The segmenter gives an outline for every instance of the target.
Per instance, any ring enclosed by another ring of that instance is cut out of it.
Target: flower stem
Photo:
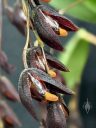
[[[42,54],[43,54],[44,60],[45,61],[45,67],[46,67],[47,74],[49,72],[49,66],[48,66],[48,63],[47,63],[46,56],[45,56],[45,52],[44,52],[44,44],[38,35],[37,32],[35,30],[33,31],[35,35],[35,36],[37,38],[37,41],[35,42],[34,46],[38,46],[38,44],[40,45],[42,52]],[[37,43],[39,43],[37,44]]]
[[[30,40],[29,39],[29,34],[30,36],[29,31],[30,31],[29,28],[29,19],[30,21],[29,16],[29,8],[27,6],[27,26],[26,24],[27,30],[27,36],[25,45],[23,51],[23,60],[24,68],[28,68],[26,56],[27,54],[26,55],[28,46]]]

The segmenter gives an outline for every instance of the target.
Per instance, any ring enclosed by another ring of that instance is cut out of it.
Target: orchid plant
[[[57,72],[61,71],[68,72],[69,70],[68,68],[55,58],[53,56],[50,52],[44,50],[45,44],[46,44],[53,49],[60,51],[63,51],[64,49],[62,45],[60,43],[58,36],[63,36],[63,37],[67,36],[70,31],[77,31],[78,27],[71,21],[54,10],[50,8],[47,6],[41,4],[39,0],[22,0],[22,4],[23,12],[26,18],[25,26],[26,32],[25,30],[26,39],[26,43],[23,52],[23,56],[24,68],[25,68],[22,72],[19,79],[19,89],[18,87],[20,98],[22,103],[32,116],[44,126],[41,127],[52,128],[50,127],[65,128],[66,126],[66,119],[67,119],[69,115],[69,111],[62,97],[66,94],[71,95],[75,93],[69,89],[62,81],[62,76]],[[44,104],[46,107],[46,112],[45,117],[41,116],[43,117],[40,119],[39,118],[35,111],[34,105],[32,105],[32,99],[34,99],[39,102]],[[32,42],[32,40],[30,34],[32,30],[36,38],[36,42]]]
[[[24,45],[23,54],[23,59],[24,69],[21,73],[19,79],[18,86],[18,90],[20,98],[19,100],[18,95],[13,88],[8,88],[10,85],[7,88],[8,80],[5,79],[7,78],[2,78],[0,82],[3,80],[3,86],[1,83],[0,88],[1,92],[7,97],[11,99],[11,100],[15,100],[19,101],[20,100],[27,110],[32,116],[35,119],[40,123],[40,127],[49,128],[53,127],[60,128],[66,128],[66,121],[69,115],[69,110],[65,103],[64,98],[63,100],[64,95],[73,95],[74,93],[73,91],[68,88],[60,71],[67,72],[69,72],[69,69],[62,63],[53,56],[50,51],[46,50],[45,49],[45,45],[49,46],[49,49],[56,50],[60,52],[64,51],[64,48],[59,39],[59,37],[67,37],[70,31],[75,32],[79,29],[78,28],[73,22],[64,16],[60,15],[59,12],[45,5],[41,4],[41,1],[37,0],[22,0],[18,2],[17,3],[14,8],[10,7],[7,2],[7,0],[4,0],[4,7],[6,14],[11,22],[26,38],[25,47]],[[20,123],[13,113],[9,111],[9,109],[6,104],[1,102],[0,106],[4,106],[3,109],[7,109],[8,108],[8,112],[12,113],[10,118],[5,116],[1,116],[0,119],[4,121],[6,121],[3,119],[6,119],[8,123],[12,124],[12,125],[16,124],[20,125]],[[9,72],[12,67],[12,66],[7,63],[7,58],[5,54],[0,50],[0,67],[4,69],[5,71]],[[39,117],[37,113],[36,114],[35,108],[33,104],[33,99],[37,101],[39,105],[43,108],[45,105],[45,110]],[[31,37],[32,31],[35,36],[35,42],[33,42]],[[50,0],[41,0],[44,2],[50,2]],[[3,111],[5,110],[0,109]],[[11,93],[14,92],[16,93]]]

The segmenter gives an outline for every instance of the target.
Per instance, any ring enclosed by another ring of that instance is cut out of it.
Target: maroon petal
[[[69,95],[74,94],[73,91],[72,91],[66,87],[60,82],[51,78],[50,76],[41,70],[40,70],[36,68],[27,68],[29,69],[25,69],[24,72],[30,72],[32,75],[33,76],[37,79],[43,81],[47,83],[46,85],[48,88],[49,89],[54,90],[52,91],[57,91],[58,93],[69,94]]]
[[[35,112],[35,109],[33,105],[32,104],[32,100],[30,88],[28,78],[28,74],[27,73],[23,71],[20,76],[18,85],[19,95],[22,103],[28,111],[34,118],[35,119],[38,121],[38,118]]]
[[[56,21],[57,19],[58,24],[59,22],[60,27],[65,29],[69,31],[77,31],[78,29],[78,27],[71,21],[65,17],[63,16],[61,16],[57,15],[59,16],[51,15]]]
[[[46,53],[46,58],[50,66],[57,69],[62,71],[69,72],[69,69],[63,64],[53,56],[49,54]]]
[[[1,78],[0,76],[0,91],[2,95],[9,99],[13,101],[19,101],[20,102],[19,96],[17,92],[14,87],[14,86],[6,77],[2,76]]]
[[[34,25],[37,32],[40,37],[44,43],[45,43],[49,46],[57,50],[62,51],[63,49],[62,45],[61,45],[58,37],[53,30],[50,25],[51,24],[48,24],[42,12],[38,7],[35,11],[34,9],[35,16],[34,17],[33,25]]]
[[[41,8],[44,13],[45,14],[52,17],[54,19],[59,23],[60,27],[65,29],[69,31],[77,31],[78,29],[78,28],[72,21],[65,17],[61,15],[57,12],[51,8],[47,7],[42,5]]]
[[[31,84],[30,87],[31,85],[30,89],[31,87],[31,93],[32,97],[40,101],[43,101],[44,100],[44,96],[46,89],[47,91],[45,84],[39,80],[37,79],[29,73],[28,74]]]

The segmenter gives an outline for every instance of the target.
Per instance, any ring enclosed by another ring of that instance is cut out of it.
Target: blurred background
[[[49,6],[51,6],[57,10],[58,10],[74,22],[80,29],[77,33],[71,33],[65,38],[61,39],[62,43],[66,49],[66,51],[62,53],[56,54],[55,54],[58,58],[61,61],[67,66],[69,67],[70,71],[69,73],[63,73],[63,75],[69,88],[70,88],[76,92],[76,96],[70,97],[66,96],[65,99],[67,101],[70,111],[71,111],[70,115],[69,124],[68,128],[96,128],[96,99],[95,101],[96,95],[96,7],[96,1],[94,0],[58,0],[53,0],[51,1]],[[7,75],[9,79],[13,82],[17,90],[19,75],[23,68],[22,59],[22,52],[25,42],[25,38],[18,31],[9,21],[5,14],[3,17],[3,42],[2,40],[3,49],[7,55],[10,63],[11,63],[16,66],[16,68],[15,73],[14,71],[12,75],[9,75],[2,71],[3,75]],[[14,104],[9,102],[9,103],[12,107],[18,116],[22,123],[22,128],[36,128],[38,127],[38,123],[34,120],[20,103],[16,103]],[[13,5],[14,2],[9,0],[10,5]]]

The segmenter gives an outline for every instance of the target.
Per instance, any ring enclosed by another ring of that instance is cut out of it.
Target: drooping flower
[[[37,121],[38,119],[38,118],[34,110],[35,110],[35,109],[32,104],[32,98],[33,98],[39,101],[53,101],[53,102],[58,100],[58,96],[56,96],[53,92],[53,94],[49,91],[50,89],[54,92],[65,94],[73,94],[73,92],[62,84],[62,83],[51,78],[49,75],[42,71],[36,68],[27,68],[29,69],[25,69],[21,74],[19,80],[19,86],[18,90],[19,88],[19,93],[21,101],[26,108]]]
[[[32,46],[31,49],[30,48],[28,55],[27,53],[28,67],[31,67],[36,68],[37,66],[37,68],[42,70],[46,72],[45,66],[45,62],[42,51],[40,47],[36,47]],[[49,53],[45,51],[45,55],[49,65],[51,67],[62,71],[69,72],[69,69],[63,64],[52,55]]]
[[[61,44],[58,36],[67,36],[69,31],[77,31],[78,29],[78,27],[71,21],[65,17],[60,15],[59,13],[48,7],[43,5],[39,5],[41,4],[36,2],[38,1],[39,2],[38,0],[33,0],[31,3],[29,0],[30,5],[32,9],[32,22],[35,30],[43,42],[47,44],[49,46],[57,50],[58,50],[62,51],[63,49],[62,45]],[[34,5],[33,3],[34,1]]]

